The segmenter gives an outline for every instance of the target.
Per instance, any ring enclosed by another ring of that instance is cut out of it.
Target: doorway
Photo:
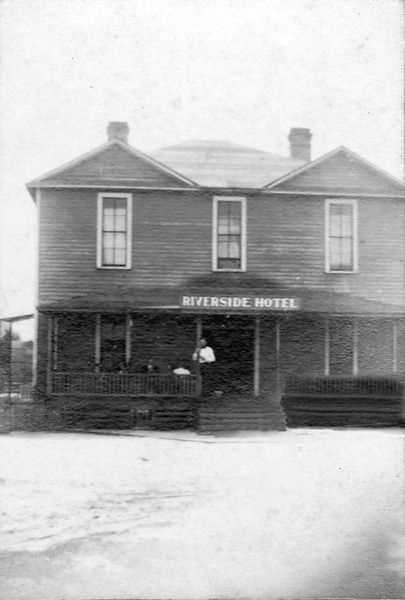
[[[216,357],[215,370],[215,388],[225,392],[244,393],[253,393],[254,367],[254,320],[251,316],[229,315],[203,316],[203,336],[214,351]]]

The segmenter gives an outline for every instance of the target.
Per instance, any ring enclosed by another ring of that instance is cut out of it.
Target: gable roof
[[[218,187],[261,188],[270,181],[277,179],[301,166],[304,161],[294,159],[233,143],[225,141],[191,140],[179,144],[152,151],[151,155],[178,172],[202,186],[211,187]]]
[[[265,185],[266,190],[278,191],[301,192],[344,193],[387,194],[391,193],[403,195],[405,191],[404,182],[394,177],[344,146],[341,146],[311,162],[305,164],[291,172]]]
[[[148,155],[119,140],[114,139],[28,183],[27,187],[33,198],[37,188],[54,188],[87,187],[107,189],[131,187],[141,189],[186,189],[202,187],[245,188],[284,193],[314,193],[384,195],[404,196],[405,184],[342,145],[336,149],[309,163],[224,141],[193,140],[154,151]]]
[[[197,187],[194,182],[151,157],[133,148],[120,140],[114,139],[28,183],[27,188],[32,192],[38,187],[115,187],[124,186],[162,188],[184,188]]]

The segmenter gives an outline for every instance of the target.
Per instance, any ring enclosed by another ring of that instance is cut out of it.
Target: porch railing
[[[378,376],[286,376],[284,382],[284,394],[288,395],[311,396],[360,397],[376,397],[381,398],[402,397],[404,390],[404,382],[400,377]]]
[[[126,373],[54,372],[50,374],[49,389],[50,394],[58,395],[101,396],[125,396],[174,397],[198,397],[201,393],[201,379],[198,375],[146,374]]]

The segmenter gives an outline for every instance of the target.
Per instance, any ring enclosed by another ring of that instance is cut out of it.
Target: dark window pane
[[[237,269],[241,268],[241,264],[240,259],[234,258],[218,258],[218,268],[221,269]]]
[[[103,197],[103,204],[104,210],[105,210],[109,209],[113,211],[115,209],[115,205],[116,199],[114,198],[105,197],[104,199]]]
[[[228,211],[230,216],[239,218],[241,213],[241,202],[232,201],[228,201],[230,202],[227,202],[228,206]]]

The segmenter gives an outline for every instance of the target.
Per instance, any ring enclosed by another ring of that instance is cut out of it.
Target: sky
[[[403,178],[404,164],[403,109],[403,3],[398,0],[191,0],[0,0],[0,171],[0,316],[32,313],[36,302],[36,220],[35,207],[24,184],[106,141],[106,123],[115,119],[130,123],[130,144],[145,152],[191,139],[219,139],[288,155],[287,137],[290,127],[308,127],[312,130],[313,159],[342,144],[396,176]]]

